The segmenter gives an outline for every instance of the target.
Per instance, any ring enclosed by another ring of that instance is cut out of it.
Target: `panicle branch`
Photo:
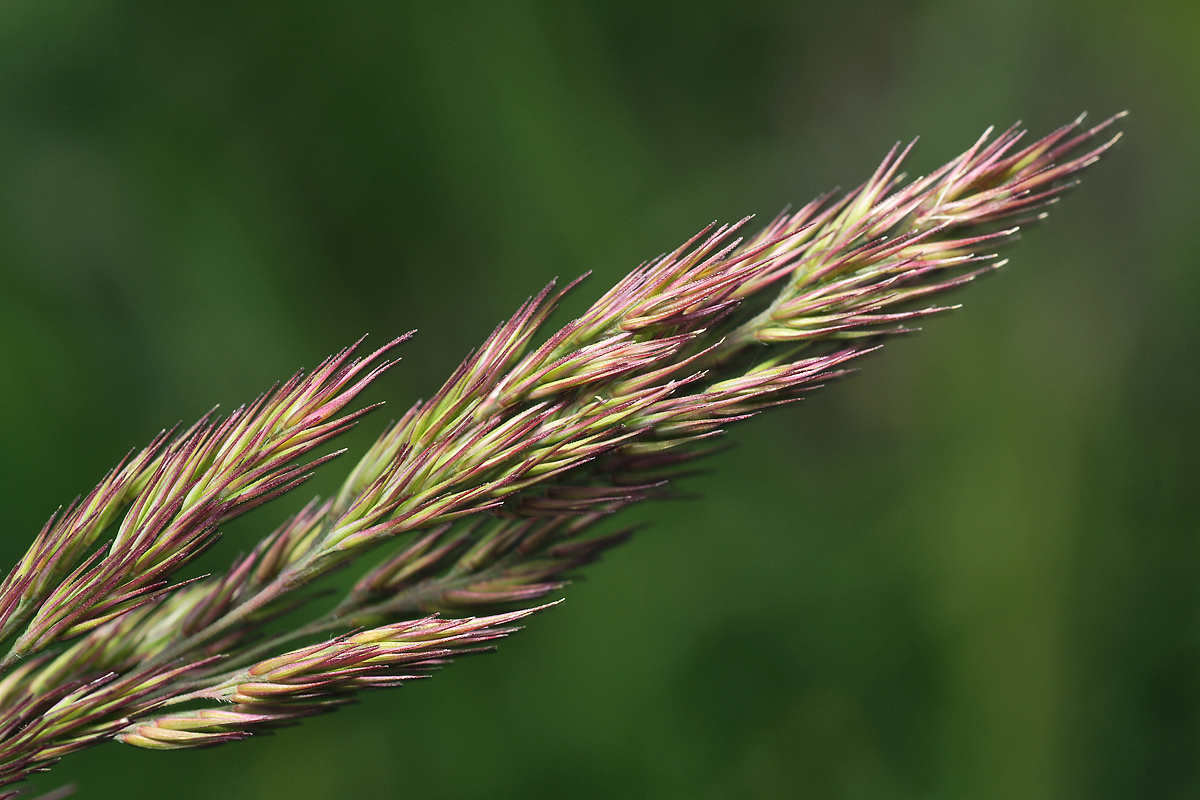
[[[347,429],[368,409],[338,416],[351,400],[393,362],[379,360],[400,338],[366,358],[351,360],[352,347],[323,363],[309,376],[299,375],[221,421],[207,416],[168,444],[164,434],[121,469],[110,474],[88,498],[46,529],[0,588],[0,608],[8,612],[0,629],[9,634],[25,621],[25,610],[32,617],[5,660],[5,666],[54,642],[81,634],[170,590],[169,576],[216,540],[218,525],[301,484],[315,467],[337,453],[302,464],[298,460]],[[86,558],[84,552],[126,505],[130,506],[111,543]],[[55,586],[51,578],[69,573]]]
[[[505,636],[516,630],[510,624],[540,609],[525,610],[481,618],[441,619],[432,616],[371,629],[291,651],[257,663],[244,670],[222,676],[212,686],[171,698],[166,705],[205,700],[234,704],[232,708],[206,708],[170,713],[130,723],[115,736],[124,743],[151,749],[170,749],[211,745],[245,737],[254,732],[337,707],[351,700],[358,690],[392,687],[427,674],[453,656],[479,651],[484,643]]]

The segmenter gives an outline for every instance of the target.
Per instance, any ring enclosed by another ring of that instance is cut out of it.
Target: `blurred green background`
[[[865,362],[862,374],[738,429],[740,445],[689,486],[703,498],[644,510],[654,524],[492,655],[464,660],[435,677],[273,736],[210,751],[158,754],[112,744],[70,757],[36,786],[78,782],[83,798],[1188,798],[1200,796],[1200,422],[1200,136],[1200,5],[1192,0],[930,0],[910,3],[665,0],[397,3],[19,1],[0,12],[0,554],[11,563],[57,505],[88,488],[129,448],[219,402],[229,408],[368,332],[376,342],[416,326],[421,334],[369,398],[392,401],[349,440],[360,449],[398,409],[431,392],[470,347],[547,279],[593,271],[576,308],[642,260],[674,246],[710,220],[764,214],[865,177],[894,140],[922,135],[911,169],[924,172],[961,151],[987,126],[1022,119],[1039,134],[1087,109],[1100,117],[1128,107],[1127,139],[1015,250],[1011,267],[959,297],[967,306]],[[211,566],[217,568],[288,509],[287,501],[235,525]],[[330,488],[345,462],[315,482]]]

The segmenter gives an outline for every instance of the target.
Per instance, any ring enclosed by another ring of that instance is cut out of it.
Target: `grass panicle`
[[[0,785],[19,781],[73,751],[110,739],[153,750],[222,744],[343,705],[361,690],[399,685],[461,654],[484,650],[566,585],[570,576],[634,533],[607,525],[610,516],[635,503],[674,496],[673,483],[715,450],[726,427],[834,380],[884,337],[910,331],[920,318],[949,309],[940,297],[1004,263],[992,252],[1053,204],[1118,138],[1103,139],[1116,117],[1086,130],[1079,119],[1028,145],[1023,130],[988,131],[964,153],[929,175],[909,180],[899,170],[912,145],[894,147],[867,182],[842,196],[826,195],[746,236],[747,223],[710,225],[680,247],[638,267],[574,320],[551,332],[549,322],[562,298],[580,284],[548,285],[491,333],[430,399],[416,404],[382,432],[331,498],[314,499],[219,575],[187,578],[185,567],[218,538],[221,523],[294,489],[337,453],[317,452],[373,408],[346,409],[393,362],[386,357],[406,336],[360,359],[355,345],[222,419],[210,414],[182,432],[164,432],[118,465],[87,495],[53,516],[0,586],[0,635],[9,649],[0,666]],[[335,602],[320,608],[321,578],[382,547],[388,551]]]

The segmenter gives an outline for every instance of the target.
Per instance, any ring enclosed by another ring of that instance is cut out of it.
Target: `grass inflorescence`
[[[847,194],[824,196],[742,238],[747,222],[710,226],[673,251],[638,267],[577,318],[548,333],[549,320],[561,298],[579,284],[544,287],[472,352],[432,398],[414,405],[382,433],[332,497],[312,501],[220,574],[180,581],[179,571],[217,541],[222,523],[298,487],[319,466],[341,452],[313,458],[314,451],[355,424],[371,407],[347,413],[346,408],[387,367],[402,337],[361,358],[355,345],[222,419],[213,412],[186,430],[165,432],[118,464],[91,492],[54,515],[0,586],[0,638],[7,646],[0,670],[0,786],[22,780],[70,752],[110,739],[149,749],[176,749],[225,743],[347,703],[359,690],[393,686],[506,635],[565,586],[569,576],[630,536],[631,530],[597,531],[598,524],[634,502],[670,496],[672,485],[730,424],[797,397],[838,376],[886,336],[910,331],[915,320],[948,309],[937,297],[1004,263],[991,252],[1044,210],[1117,140],[1100,141],[1116,116],[1088,130],[1077,120],[1026,146],[1018,128],[982,136],[969,150],[929,175],[909,181],[899,170],[908,149],[894,148],[867,182]],[[309,588],[325,576],[381,548],[389,550],[330,607],[319,609]]]

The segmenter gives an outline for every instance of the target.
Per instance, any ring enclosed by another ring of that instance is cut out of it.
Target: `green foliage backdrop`
[[[961,295],[967,307],[867,361],[861,375],[742,428],[739,446],[689,487],[704,498],[645,510],[654,523],[493,655],[464,660],[436,677],[270,737],[209,751],[157,754],[111,744],[67,759],[39,787],[77,781],[85,797],[257,798],[1183,798],[1200,794],[1200,421],[1200,225],[1195,224],[1200,170],[1200,7],[1189,0],[927,0],[913,3],[656,0],[401,3],[20,1],[0,11],[0,555],[12,562],[51,512],[164,425],[238,403],[370,331],[377,341],[416,326],[421,334],[369,398],[391,400],[350,441],[362,447],[390,414],[432,391],[470,347],[548,278],[594,271],[579,305],[645,258],[672,247],[712,219],[764,214],[866,176],[894,139],[923,135],[912,168],[925,171],[960,151],[988,124],[1022,119],[1041,133],[1087,109],[1102,116],[1128,107],[1127,140],[1013,253],[1014,265]],[[268,508],[233,526],[213,567],[272,525],[284,509]]]

